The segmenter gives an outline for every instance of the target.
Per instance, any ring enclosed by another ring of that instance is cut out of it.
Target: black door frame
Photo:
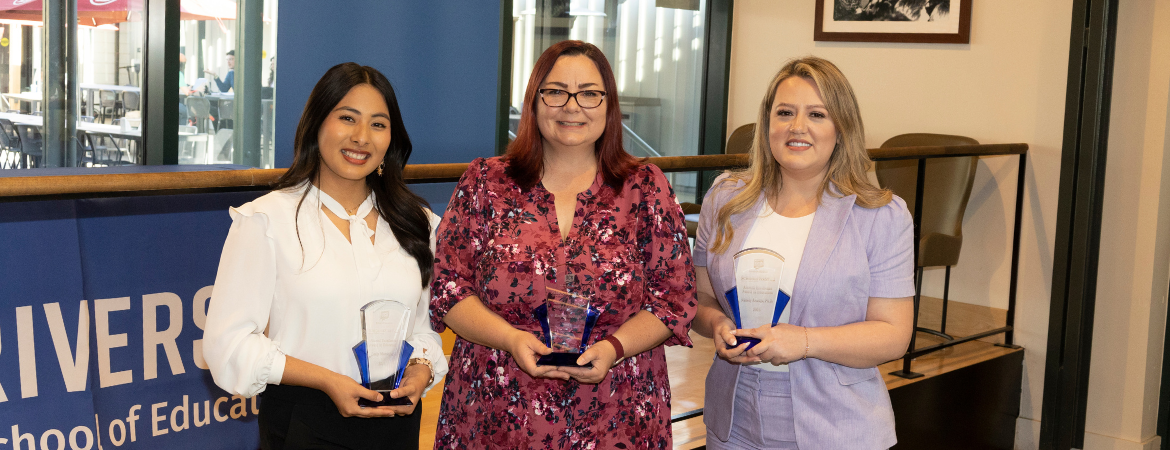
[[[1074,0],[1071,25],[1065,120],[1053,266],[1051,301],[1041,417],[1040,449],[1049,450],[1083,448],[1089,380],[1104,185],[1106,166],[1118,0]]]
[[[1170,430],[1170,328],[1167,328],[1164,337],[1164,342],[1161,379],[1157,425],[1157,435],[1162,436],[1160,449],[1164,450],[1170,450],[1170,439],[1166,438]],[[1170,308],[1167,311],[1167,320],[1164,324],[1170,324]],[[1163,301],[1170,296],[1170,283],[1168,283],[1166,296]]]

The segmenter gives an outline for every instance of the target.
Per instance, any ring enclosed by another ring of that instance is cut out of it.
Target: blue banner
[[[264,192],[246,192],[0,203],[0,256],[4,285],[0,290],[0,449],[96,449],[101,448],[254,449],[259,446],[256,419],[258,400],[232,396],[215,386],[202,358],[201,341],[207,305],[230,219],[226,208],[250,201]]]

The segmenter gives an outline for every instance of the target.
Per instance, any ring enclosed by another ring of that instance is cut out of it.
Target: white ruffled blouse
[[[413,325],[407,341],[415,348],[412,356],[431,360],[435,378],[428,390],[445,377],[448,366],[439,336],[429,324],[430,286],[424,287],[416,260],[402,249],[385,220],[379,217],[375,230],[371,230],[363,218],[375,207],[372,193],[352,216],[335,200],[307,182],[304,188],[273,192],[229,211],[233,219],[224,247],[208,312],[202,350],[216,384],[230,393],[250,397],[262,392],[268,384],[281,384],[287,354],[361,381],[352,347],[362,340],[359,309],[370,301],[385,299],[399,301],[413,310]],[[352,245],[321,210],[322,205],[338,217],[348,219]],[[441,219],[428,210],[432,230],[430,246],[434,250],[434,230]],[[307,189],[303,204],[297,207]]]

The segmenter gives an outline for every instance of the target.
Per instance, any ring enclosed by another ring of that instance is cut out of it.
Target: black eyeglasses
[[[550,107],[561,107],[566,106],[570,98],[574,98],[581,108],[590,109],[600,106],[607,92],[596,90],[585,90],[574,93],[570,93],[564,90],[556,89],[540,89],[539,92],[544,103]]]

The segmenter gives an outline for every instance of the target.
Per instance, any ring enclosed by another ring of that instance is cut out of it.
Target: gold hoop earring
[[[385,166],[385,161],[383,160],[377,169],[377,175],[382,177]]]

